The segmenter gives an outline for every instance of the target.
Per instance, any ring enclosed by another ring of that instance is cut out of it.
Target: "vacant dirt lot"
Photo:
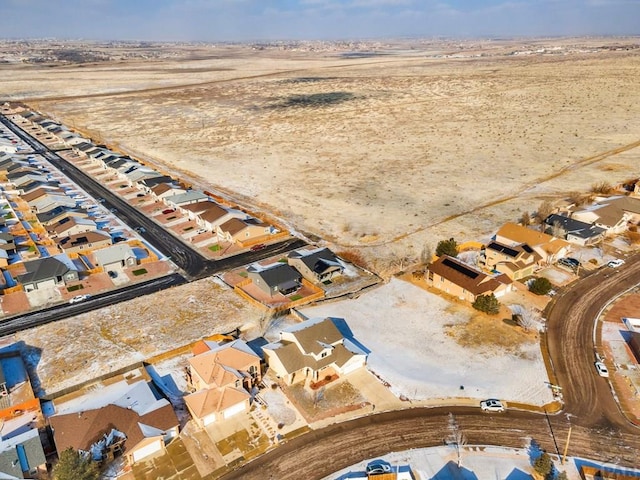
[[[297,231],[318,235],[344,248],[358,248],[378,270],[391,257],[416,258],[425,242],[434,246],[439,238],[454,236],[459,240],[482,239],[504,221],[517,219],[523,211],[533,212],[541,200],[588,189],[598,180],[617,182],[638,175],[640,116],[640,50],[606,48],[623,40],[567,39],[521,44],[502,42],[421,43],[387,46],[384,55],[344,55],[348,48],[290,51],[279,48],[253,50],[248,47],[200,47],[197,52],[186,49],[172,58],[58,67],[1,65],[0,89],[8,98],[23,99],[69,125],[121,149],[184,174],[204,188],[216,188],[239,201],[275,215]]]

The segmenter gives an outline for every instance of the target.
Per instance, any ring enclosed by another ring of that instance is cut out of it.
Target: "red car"
[[[258,251],[262,250],[267,247],[266,246],[265,244],[258,244],[253,246],[249,249],[252,251]]]
[[[175,212],[175,209],[166,209],[162,211],[162,214],[167,214]]]

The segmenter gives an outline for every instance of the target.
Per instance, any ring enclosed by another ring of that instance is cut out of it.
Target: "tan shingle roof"
[[[189,364],[207,384],[213,384],[219,387],[227,385],[234,384],[238,378],[242,378],[241,371],[247,371],[251,365],[255,365],[259,358],[257,355],[253,355],[235,348],[223,348],[221,349],[203,353],[189,359]]]
[[[215,412],[220,412],[232,406],[242,402],[250,398],[249,393],[244,390],[230,387],[226,387],[221,389],[207,389],[196,392],[185,397],[184,398],[191,411],[197,416],[201,418]]]

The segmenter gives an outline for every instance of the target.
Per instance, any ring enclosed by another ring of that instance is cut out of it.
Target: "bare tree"
[[[552,203],[548,200],[544,200],[539,206],[535,214],[535,218],[541,225],[541,232],[544,227],[544,222],[548,216],[552,214],[554,210]]]
[[[559,238],[564,238],[565,234],[565,233],[564,229],[562,225],[559,221],[555,221],[552,226],[552,228],[551,232],[552,236]]]
[[[522,305],[517,304],[510,306],[513,317],[521,328],[522,327],[525,331],[529,331],[539,329],[542,324],[542,319],[539,311],[533,308],[527,308]]]
[[[449,445],[453,446],[456,450],[457,456],[457,463],[458,467],[462,467],[462,451],[463,447],[467,444],[467,439],[464,433],[461,429],[452,413],[449,413],[448,421],[448,425],[449,435],[445,441]]]
[[[433,255],[433,251],[430,245],[426,243],[425,244],[422,249],[420,255],[420,261],[421,265],[426,266],[427,266],[431,263]]]

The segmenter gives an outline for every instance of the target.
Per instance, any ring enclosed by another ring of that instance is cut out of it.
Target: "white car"
[[[367,475],[372,476],[380,474],[385,474],[391,472],[391,467],[389,464],[378,461],[374,461],[366,466],[366,471]]]
[[[598,361],[596,362],[595,363],[595,367],[597,371],[598,374],[603,377],[609,377],[609,372],[606,366],[603,362],[599,361]]]
[[[619,267],[623,265],[624,265],[625,261],[621,259],[616,259],[609,261],[607,264],[608,267],[615,268]]]
[[[70,299],[69,302],[71,304],[79,303],[88,299],[92,296],[88,294],[84,294],[82,295],[77,295]]]
[[[482,411],[499,412],[504,412],[505,408],[501,401],[496,399],[488,399],[480,402],[480,407]]]

